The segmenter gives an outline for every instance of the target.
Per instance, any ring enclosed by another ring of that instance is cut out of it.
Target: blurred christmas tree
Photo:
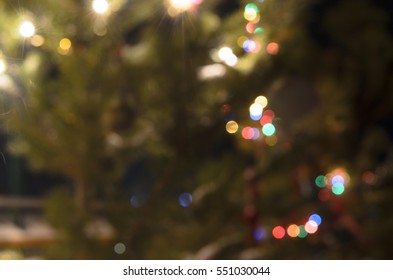
[[[10,150],[24,156],[33,168],[48,170],[66,176],[71,182],[57,189],[47,201],[47,217],[58,231],[58,242],[49,249],[49,258],[316,258],[390,258],[393,244],[388,236],[393,223],[390,217],[392,194],[392,71],[393,53],[391,5],[381,1],[290,1],[268,0],[250,1],[152,0],[146,1],[108,0],[52,2],[27,0],[19,3],[0,3],[0,68],[4,110],[11,112],[4,125],[11,138]]]

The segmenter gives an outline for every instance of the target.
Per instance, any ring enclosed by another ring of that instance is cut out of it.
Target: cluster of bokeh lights
[[[239,124],[235,121],[231,120],[226,123],[226,131],[231,134],[235,134],[240,130],[242,138],[246,140],[257,140],[263,137],[267,145],[272,146],[276,145],[277,141],[276,132],[276,128],[273,122],[275,115],[273,111],[269,109],[265,110],[268,104],[268,99],[264,96],[260,94],[255,100],[249,107],[249,116],[252,121],[258,122],[258,126],[246,126],[240,129]]]
[[[342,195],[344,193],[345,189],[348,184],[350,180],[350,176],[349,175],[344,168],[337,168],[325,175],[320,175],[316,177],[315,182],[316,186],[320,189],[318,193],[318,198],[322,201],[326,201],[330,199],[331,194],[338,196]]]
[[[272,230],[272,236],[276,239],[282,239],[287,235],[292,238],[304,238],[317,232],[322,222],[322,219],[320,215],[316,214],[312,214],[304,224],[299,225],[295,224],[291,224],[286,227],[280,226],[281,225],[275,226]]]
[[[261,18],[260,9],[258,5],[254,3],[249,3],[245,5],[244,10],[243,16],[246,21],[245,30],[248,35],[246,36],[240,36],[237,41],[238,46],[242,48],[245,52],[250,53],[258,53],[262,50],[262,45],[260,35],[258,38],[258,34],[262,34],[264,31],[264,27],[260,26]],[[271,55],[277,55],[279,51],[279,44],[275,42],[270,42],[266,44],[266,52]],[[265,1],[257,1],[262,3]]]

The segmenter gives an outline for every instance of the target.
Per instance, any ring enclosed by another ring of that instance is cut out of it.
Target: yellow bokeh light
[[[264,108],[267,107],[268,103],[268,99],[265,96],[261,95],[262,96],[258,96],[255,100],[255,103],[257,103],[261,105],[263,109]]]
[[[249,21],[251,22],[255,21],[258,17],[258,12],[256,10],[252,9],[248,9],[246,10],[245,10],[244,14],[244,18]]]
[[[64,38],[60,40],[59,44],[59,48],[63,50],[67,51],[71,48],[72,44],[70,40],[68,38]]]
[[[7,67],[7,66],[5,62],[5,61],[0,58],[0,74],[4,73],[6,71]]]
[[[31,21],[23,21],[19,27],[19,32],[23,37],[27,38],[32,37],[35,33],[35,27]]]
[[[97,13],[100,14],[105,14],[109,9],[109,3],[105,0],[94,0],[92,3],[93,10]]]
[[[227,132],[233,134],[237,132],[239,128],[239,127],[236,121],[229,121],[228,123],[227,121],[226,128]]]
[[[265,142],[267,145],[272,147],[276,145],[278,141],[278,138],[274,135],[270,136],[268,136],[265,138]]]
[[[243,45],[246,40],[247,40],[249,39],[245,36],[241,36],[237,39],[237,43],[239,47],[243,48]]]
[[[38,47],[42,46],[43,45],[45,41],[44,37],[43,37],[40,35],[35,35],[31,37],[30,41],[33,46]]]

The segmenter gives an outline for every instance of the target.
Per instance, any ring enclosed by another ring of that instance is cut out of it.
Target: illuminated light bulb
[[[254,116],[257,116],[262,115],[263,111],[263,108],[261,104],[257,103],[253,103],[249,108],[250,114]]]
[[[22,22],[19,28],[19,31],[22,36],[26,38],[32,37],[35,33],[35,27],[31,21],[26,21]]]
[[[276,131],[276,129],[274,125],[270,123],[265,124],[262,128],[262,131],[265,136],[272,136]]]
[[[332,186],[332,191],[335,195],[339,195],[343,194],[345,190],[345,186],[341,183],[337,183]]]
[[[320,175],[316,177],[315,181],[316,187],[317,185],[320,189],[321,188],[325,187],[328,181],[327,180],[326,176],[322,175]]]
[[[319,226],[322,222],[322,217],[321,219],[320,215],[316,214],[312,214],[311,216],[310,214],[309,221],[313,221]]]
[[[268,100],[265,96],[261,95],[262,96],[258,96],[255,100],[254,102],[259,104],[263,107],[261,108],[265,108],[268,104]]]
[[[7,66],[4,60],[0,59],[0,74],[2,74],[6,71],[7,67]]]
[[[266,52],[271,55],[277,55],[279,51],[279,47],[278,43],[272,42],[268,44],[266,48]]]
[[[185,208],[189,207],[191,205],[192,201],[192,195],[190,193],[184,192],[186,193],[183,193],[179,196],[178,201],[181,206]]]
[[[299,232],[298,237],[300,238],[304,238],[308,235],[307,231],[306,231],[304,226],[302,225],[300,225],[299,228]]]
[[[43,45],[45,41],[44,37],[43,37],[40,35],[35,35],[31,37],[30,41],[33,46],[38,47],[42,46]]]
[[[269,136],[265,138],[265,142],[268,146],[272,146],[271,147],[276,145],[278,141],[278,138],[277,137],[273,135],[274,136]]]
[[[109,4],[107,0],[93,0],[92,5],[94,11],[99,14],[105,14],[109,9]]]
[[[229,121],[228,123],[227,121],[226,128],[227,132],[233,134],[237,132],[239,128],[238,123],[235,121]]]
[[[318,226],[316,222],[314,221],[309,221],[311,220],[307,221],[305,225],[304,224],[305,229],[308,234],[313,234],[317,232],[318,228]]]
[[[285,234],[286,234],[286,230],[281,226],[277,226],[273,228],[272,233],[273,237],[277,239],[281,239],[284,238]]]
[[[289,236],[293,238],[297,237],[300,232],[300,230],[298,226],[294,224],[290,224],[292,225],[288,226],[287,231],[288,236]]]

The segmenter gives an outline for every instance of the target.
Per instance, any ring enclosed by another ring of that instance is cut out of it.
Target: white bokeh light
[[[22,22],[19,28],[19,31],[22,36],[26,38],[32,37],[35,33],[35,27],[31,21],[26,21]]]
[[[104,0],[94,0],[92,3],[93,10],[97,13],[100,14],[105,14],[109,9],[109,5],[108,1]]]
[[[5,61],[0,58],[0,74],[4,73],[6,71],[7,67],[7,66],[5,62]]]

